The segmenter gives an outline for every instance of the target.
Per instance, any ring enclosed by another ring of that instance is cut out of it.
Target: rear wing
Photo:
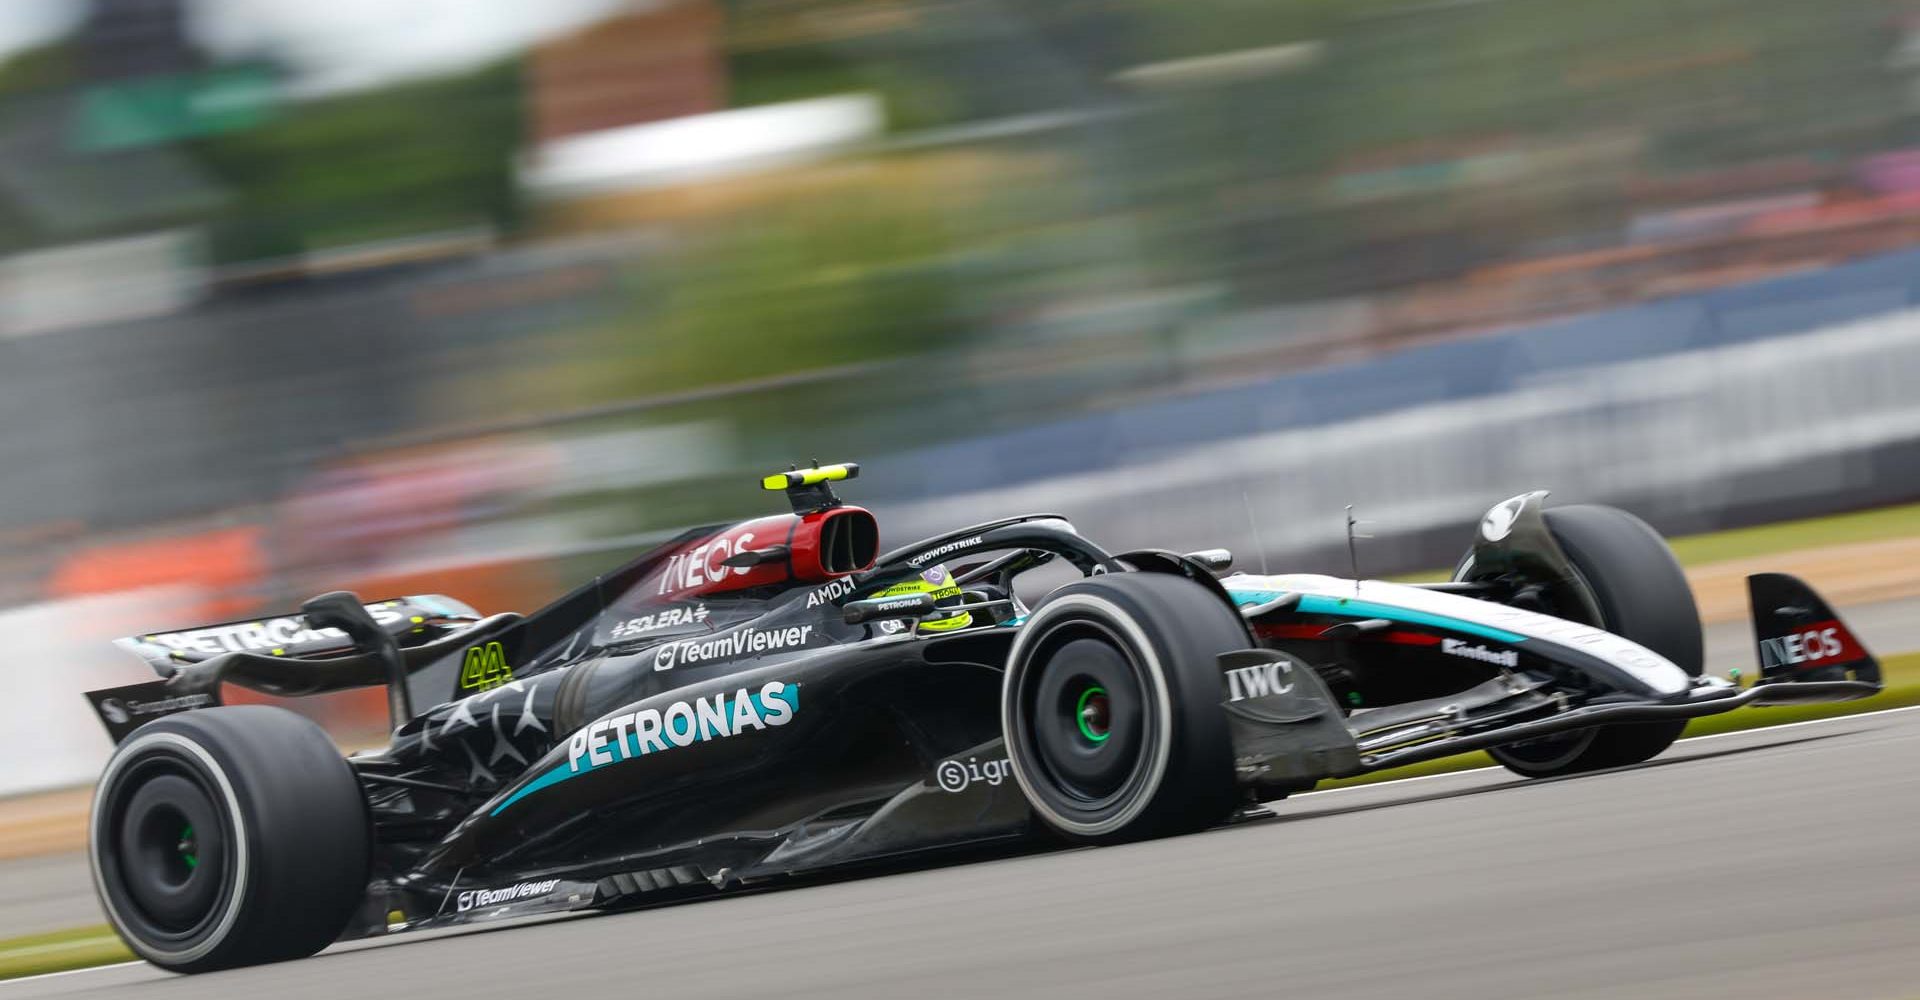
[[[85,693],[89,701],[116,744],[149,720],[221,704],[220,684],[228,682],[283,696],[295,696],[387,682],[396,721],[410,714],[404,683],[397,692],[392,681],[441,658],[469,640],[469,632],[492,632],[520,619],[516,614],[483,618],[471,606],[441,595],[416,595],[367,604],[342,591],[310,600],[299,613],[122,637],[114,643],[142,658],[164,679]]]
[[[353,653],[354,641],[340,628],[314,628],[303,613],[293,614],[213,624],[178,630],[143,634],[116,639],[114,644],[146,661],[162,677],[171,677],[182,666],[199,663],[227,653],[245,652],[293,658],[326,658]],[[464,603],[442,595],[413,595],[364,605],[374,622],[403,647],[423,643],[446,633],[450,629],[464,628],[481,618],[477,611]]]

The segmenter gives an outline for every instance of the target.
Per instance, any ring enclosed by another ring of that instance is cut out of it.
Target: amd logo
[[[1287,661],[1275,661],[1247,667],[1234,668],[1226,671],[1230,696],[1229,700],[1234,702],[1271,695],[1286,694],[1292,691],[1291,666]]]

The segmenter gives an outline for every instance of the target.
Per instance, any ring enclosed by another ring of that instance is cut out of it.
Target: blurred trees
[[[259,128],[198,141],[192,146],[205,165],[234,191],[233,202],[212,222],[217,259],[239,261],[467,227],[491,227],[510,232],[520,214],[512,163],[522,140],[517,61],[508,61],[457,76],[393,86],[305,103],[278,121]]]
[[[512,228],[519,215],[512,160],[522,141],[517,61],[509,60],[464,74],[302,102],[252,128],[179,141],[162,155],[189,168],[200,186],[218,192],[217,207],[170,219],[132,211],[87,232],[47,232],[0,203],[0,244],[26,248],[78,237],[94,238],[147,230],[163,224],[207,223],[215,263],[246,262],[370,241],[468,227]],[[128,175],[113,187],[137,186],[155,158],[148,150],[90,152],[83,128],[88,86],[72,43],[63,42],[17,53],[0,66],[0,128],[15,136],[43,136],[62,149],[36,143],[38,154],[95,173]],[[0,201],[21,193],[0,184]]]

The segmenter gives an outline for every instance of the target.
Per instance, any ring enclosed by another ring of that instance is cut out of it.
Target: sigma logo
[[[723,564],[727,558],[741,551],[751,551],[754,532],[744,532],[736,536],[723,535],[693,548],[671,556],[661,576],[657,593],[663,595],[684,590],[694,589],[722,582],[729,575],[744,576],[751,572],[753,567],[729,567]]]
[[[130,721],[131,717],[126,708],[118,698],[106,698],[99,705],[99,710],[101,714],[107,721],[116,725],[124,724]]]
[[[724,691],[687,701],[677,701],[662,710],[649,708],[601,719],[572,736],[569,745],[569,771],[577,773],[644,755],[786,724],[798,714],[798,685],[771,680],[755,694],[742,687],[730,695]]]
[[[1252,698],[1291,693],[1294,687],[1291,678],[1291,665],[1288,661],[1279,660],[1271,662],[1226,670],[1229,689],[1230,701],[1236,702]]]
[[[542,897],[553,892],[559,884],[558,879],[535,882],[523,882],[498,890],[481,889],[460,892],[458,899],[458,912],[465,912],[478,908],[484,908],[502,905],[526,899]]]
[[[938,786],[944,791],[950,793],[961,793],[974,784],[982,782],[990,786],[999,786],[1011,774],[1009,761],[1005,757],[983,761],[978,758],[969,756],[964,762],[957,759],[944,760],[936,767],[935,776]]]
[[[667,608],[652,614],[636,617],[615,624],[610,631],[609,638],[616,641],[632,638],[658,631],[704,623],[710,613],[703,603],[690,608],[682,607]]]
[[[974,536],[961,540],[951,542],[919,554],[908,559],[907,564],[918,570],[934,560],[954,552],[978,545],[982,542],[982,536]]]
[[[655,670],[667,670],[679,666],[691,666],[706,662],[732,659],[744,656],[805,647],[815,626],[800,625],[777,629],[745,628],[727,635],[674,642],[663,645],[655,655]]]
[[[809,594],[806,605],[809,608],[832,602],[851,593],[855,588],[855,582],[850,578],[841,578],[816,589]]]
[[[1443,653],[1475,660],[1509,668],[1516,668],[1519,663],[1519,654],[1515,649],[1495,650],[1483,645],[1468,643],[1457,639],[1447,638],[1442,640],[1441,649]]]
[[[1847,655],[1849,638],[1836,623],[1832,625],[1817,624],[1808,630],[1780,637],[1760,640],[1760,650],[1763,669],[1792,665],[1799,665],[1827,660],[1856,658]]]
[[[1483,538],[1491,542],[1501,541],[1509,535],[1513,525],[1525,505],[1527,497],[1523,495],[1503,502],[1490,509],[1483,518],[1480,525],[1480,532]]]
[[[305,643],[346,641],[346,634],[334,628],[308,629],[304,620],[296,617],[282,617],[255,622],[234,624],[144,636],[144,641],[165,646],[175,651],[213,655],[229,652],[272,650]],[[402,616],[389,602],[365,607],[376,623],[384,626],[400,620]]]

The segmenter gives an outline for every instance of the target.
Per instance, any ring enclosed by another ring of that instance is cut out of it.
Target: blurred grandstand
[[[1920,373],[1919,303],[1920,95],[1920,4],[1879,0],[1344,0],[581,0],[517,28],[512,4],[346,4],[324,25],[289,1],[94,0],[58,10],[41,40],[13,45],[0,76],[0,607],[145,592],[185,619],[243,616],[327,588],[452,590],[488,611],[535,604],[670,527],[751,509],[747,474],[793,460],[859,458],[895,540],[964,506],[1054,504],[1117,544],[1176,543],[1234,524],[1230,543],[1312,567],[1328,557],[1340,503],[1376,504],[1385,516],[1375,572],[1432,564],[1440,536],[1507,489],[1541,485],[1637,504],[1666,528],[1700,528],[1920,496],[1920,423],[1905,390]],[[498,40],[459,59],[408,57],[393,37],[446,31],[434,10]],[[1234,510],[1296,526],[1271,528],[1259,538]]]

